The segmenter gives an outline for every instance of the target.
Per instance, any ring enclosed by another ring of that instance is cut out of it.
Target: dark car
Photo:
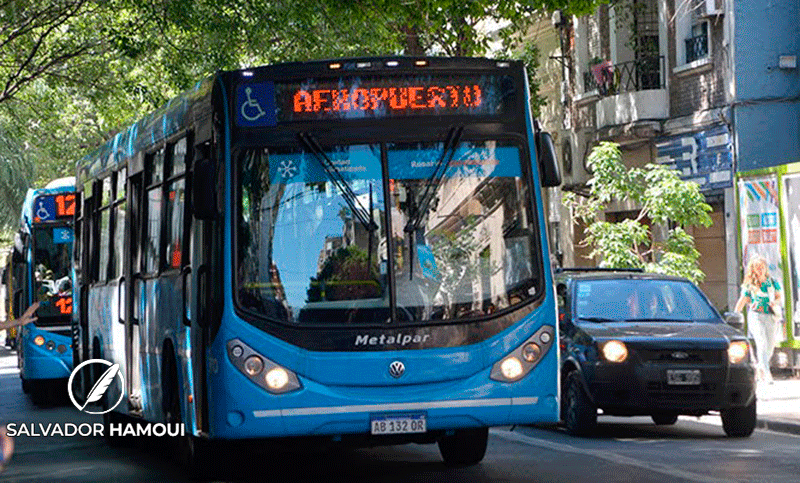
[[[559,324],[562,372],[561,417],[569,433],[587,436],[595,430],[599,408],[606,415],[630,416],[647,414],[659,425],[675,424],[679,415],[702,415],[712,411],[720,412],[726,435],[743,437],[752,434],[756,423],[755,379],[748,340],[742,332],[727,324],[702,292],[687,279],[637,271],[608,271],[596,270],[561,270],[555,273],[559,303]]]

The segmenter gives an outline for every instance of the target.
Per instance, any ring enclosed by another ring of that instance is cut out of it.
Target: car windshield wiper
[[[579,320],[598,323],[607,322],[617,322],[621,320],[617,319],[613,319],[601,317],[584,317],[580,316],[576,318]]]
[[[304,147],[307,148],[323,168],[328,176],[341,193],[353,214],[370,234],[379,228],[374,220],[372,211],[365,209],[347,181],[322,149],[314,137],[310,133],[301,132],[298,136]],[[370,184],[370,206],[372,203],[372,193]]]
[[[428,179],[420,201],[415,210],[411,215],[404,229],[405,232],[409,234],[409,280],[413,280],[413,266],[414,240],[415,234],[430,206],[436,191],[441,183],[448,168],[455,154],[460,139],[463,132],[463,126],[454,126],[448,132],[444,142],[443,150],[432,174]]]
[[[630,319],[625,319],[625,322],[682,322],[680,323],[689,322],[693,322],[693,320],[687,319],[660,318],[634,318]]]

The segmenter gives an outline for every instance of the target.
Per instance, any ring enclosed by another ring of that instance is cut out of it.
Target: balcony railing
[[[686,62],[689,63],[702,58],[708,55],[708,35],[705,34],[697,36],[685,40],[686,56]]]
[[[602,96],[614,95],[624,92],[632,92],[653,89],[663,89],[665,85],[664,75],[665,69],[665,56],[650,56],[627,62],[616,64],[607,64],[603,66],[589,66],[589,71],[583,74],[584,86],[584,92],[590,92],[595,90]]]

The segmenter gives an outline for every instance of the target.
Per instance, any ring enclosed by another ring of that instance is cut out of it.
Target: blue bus
[[[115,380],[107,394],[107,422],[123,419],[183,423],[188,436],[178,445],[192,468],[199,468],[210,441],[310,436],[356,444],[438,443],[445,463],[474,464],[483,458],[490,426],[557,421],[559,412],[556,315],[541,187],[560,184],[549,134],[540,132],[530,113],[527,81],[522,63],[487,59],[390,57],[292,63],[218,73],[121,132],[78,164],[79,213],[76,219],[77,302],[74,323],[79,337],[76,361],[97,358],[120,364],[125,387]]]
[[[76,205],[75,177],[52,180],[45,188],[28,190],[22,209],[19,230],[16,234],[11,256],[11,288],[12,317],[19,317],[35,302],[41,303],[35,313],[37,320],[18,329],[18,361],[23,391],[30,394],[35,403],[45,403],[63,395],[64,382],[70,376],[73,360],[71,339],[72,301],[72,265],[73,221]]]

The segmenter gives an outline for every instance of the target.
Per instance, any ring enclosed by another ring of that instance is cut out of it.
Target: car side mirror
[[[726,312],[724,315],[726,324],[727,324],[741,331],[744,331],[744,318],[742,314],[738,312]]]

